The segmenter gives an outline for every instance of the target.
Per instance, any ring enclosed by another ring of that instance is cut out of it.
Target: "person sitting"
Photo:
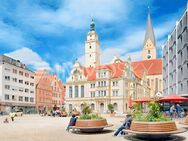
[[[119,128],[118,129],[114,134],[114,136],[116,136],[121,132],[122,135],[125,134],[122,130],[125,129],[130,129],[131,123],[133,118],[132,115],[127,115],[125,120],[122,126]]]
[[[7,116],[3,122],[4,123],[9,123]]]
[[[76,122],[78,117],[77,117],[74,115],[72,115],[72,116],[66,130],[66,131],[70,132],[69,131],[72,126],[75,126]]]

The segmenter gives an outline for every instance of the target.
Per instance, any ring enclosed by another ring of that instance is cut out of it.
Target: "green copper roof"
[[[90,31],[95,31],[95,24],[93,18],[90,25]]]

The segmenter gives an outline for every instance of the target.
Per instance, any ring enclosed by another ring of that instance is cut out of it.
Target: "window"
[[[27,97],[25,97],[25,102],[28,102],[29,100],[29,98]]]
[[[19,101],[23,101],[23,96],[19,96]]]
[[[19,88],[19,91],[22,92],[25,90],[23,88]]]
[[[34,79],[34,76],[30,76],[31,79]]]
[[[150,54],[150,50],[148,50],[148,54]]]
[[[9,72],[10,70],[11,69],[5,68],[5,70]]]
[[[13,73],[17,74],[17,70],[15,69],[13,69]]]
[[[27,73],[25,73],[25,77],[29,77],[29,74]]]
[[[25,89],[25,92],[28,93],[29,91],[29,89]]]
[[[91,49],[91,44],[89,48]]]
[[[23,84],[23,80],[19,80],[19,83]]]
[[[91,53],[90,56],[91,58]]]
[[[183,84],[181,82],[181,91],[183,91]]]
[[[17,78],[12,78],[13,82],[17,82]]]
[[[104,91],[104,96],[106,96],[106,91]]]
[[[9,100],[10,99],[8,94],[5,94],[5,100]]]
[[[33,92],[35,91],[30,91],[31,94],[35,93]]]
[[[5,85],[5,89],[10,90],[10,85]]]
[[[69,89],[69,97],[72,98],[72,86],[70,86]]]
[[[30,97],[30,102],[34,102],[34,98]]]
[[[78,86],[75,86],[75,97],[78,97]]]
[[[81,97],[84,97],[84,86],[81,86]]]
[[[14,95],[12,95],[12,100],[15,101],[16,100]]]
[[[10,76],[5,76],[5,80],[9,80],[8,81],[10,80]]]
[[[30,83],[30,86],[34,86],[34,83]]]
[[[27,81],[25,81],[25,85],[29,85],[29,82]]]
[[[21,71],[19,71],[19,75],[22,75],[23,77],[23,72]]]
[[[183,75],[183,68],[181,68],[181,75]]]

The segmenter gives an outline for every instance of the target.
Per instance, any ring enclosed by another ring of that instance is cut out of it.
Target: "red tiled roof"
[[[132,63],[133,70],[136,76],[140,78],[141,78],[145,70],[146,75],[155,75],[162,74],[162,60],[160,59],[153,59],[151,60],[147,60],[135,62]],[[92,67],[84,67],[80,68],[84,71],[84,75],[89,79],[87,80],[95,80],[96,78],[96,71],[103,69],[108,69],[110,72],[111,78],[117,78],[122,76],[123,75],[124,67],[125,62],[121,62],[117,63],[110,64],[98,66],[96,68]]]
[[[151,60],[147,60],[135,62],[132,63],[133,70],[135,74],[136,75],[140,77],[140,79],[143,75],[145,71],[146,75],[157,75],[162,74],[162,60],[160,59],[153,59]]]

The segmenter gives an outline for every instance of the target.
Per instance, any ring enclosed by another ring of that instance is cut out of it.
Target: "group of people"
[[[11,112],[9,115],[11,119],[12,122],[14,122],[15,116],[15,114]],[[4,121],[2,122],[5,123],[9,123],[8,117],[5,117]]]
[[[169,110],[170,114],[171,119],[172,118],[177,118],[175,117],[182,118],[185,116],[185,112],[183,108],[178,104],[174,105],[173,104],[170,108],[170,112]]]

